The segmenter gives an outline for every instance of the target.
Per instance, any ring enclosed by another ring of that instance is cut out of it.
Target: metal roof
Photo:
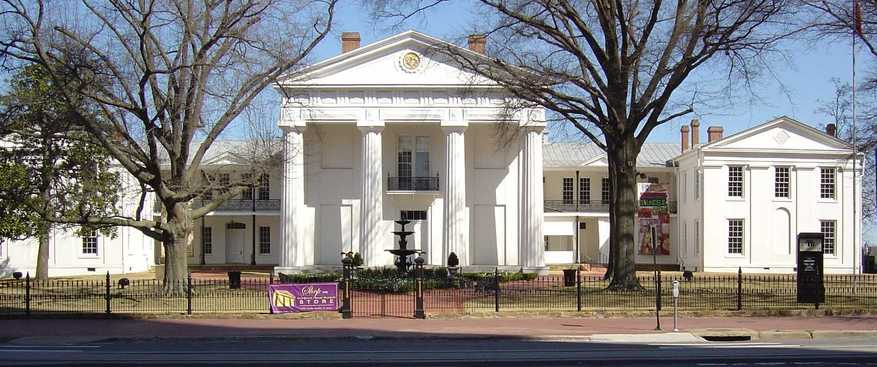
[[[597,159],[606,157],[605,152],[594,143],[570,142],[561,142],[559,143],[546,143],[543,148],[543,158],[545,167],[559,168],[580,167],[585,165]],[[637,167],[666,167],[668,161],[679,155],[680,149],[679,144],[667,143],[645,143],[642,147],[637,160]]]

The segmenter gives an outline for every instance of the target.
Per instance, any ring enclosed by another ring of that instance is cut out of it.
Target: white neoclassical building
[[[510,96],[494,83],[468,74],[429,50],[448,43],[410,30],[360,48],[358,33],[342,35],[342,54],[311,66],[282,81],[278,87],[283,96],[279,125],[283,138],[283,166],[259,178],[259,183],[198,221],[188,260],[194,268],[254,268],[284,272],[340,267],[340,252],[360,252],[368,266],[392,265],[394,259],[386,250],[396,248],[395,219],[411,219],[409,247],[422,250],[428,265],[444,265],[452,251],[468,270],[519,270],[544,273],[549,265],[579,263],[606,264],[609,251],[609,182],[605,153],[593,144],[545,140],[545,113],[542,109],[510,110],[505,105]],[[640,192],[659,188],[668,194],[669,208],[665,225],[666,240],[655,259],[637,243],[636,263],[701,271],[790,272],[795,268],[795,239],[799,232],[823,232],[826,238],[825,271],[848,274],[861,268],[861,165],[854,170],[852,147],[832,134],[783,116],[725,138],[721,126],[708,127],[703,144],[698,120],[681,128],[679,144],[645,143],[637,162]],[[60,232],[52,242],[52,274],[137,271],[162,258],[158,244],[153,254],[137,246],[150,242],[131,229],[123,229],[121,238],[82,238]],[[214,145],[203,165],[221,180],[248,174],[247,165],[232,154],[239,142],[225,141]],[[36,248],[24,242],[0,243],[0,273],[32,269]],[[484,48],[483,38],[472,37],[465,52],[480,58]]]
[[[391,265],[394,258],[385,250],[394,248],[394,221],[403,218],[413,219],[413,247],[423,251],[428,264],[444,264],[450,253],[455,253],[464,267],[508,267],[530,271],[547,271],[544,259],[542,182],[544,113],[540,108],[508,112],[505,102],[510,96],[493,83],[460,70],[431,51],[445,42],[413,31],[406,32],[360,48],[357,34],[344,34],[342,54],[312,66],[279,83],[284,97],[279,127],[283,130],[285,159],[282,203],[280,217],[282,246],[276,270],[283,272],[324,265],[337,266],[341,251],[360,251],[367,266]],[[478,38],[472,38],[468,52],[477,58],[483,50]]]

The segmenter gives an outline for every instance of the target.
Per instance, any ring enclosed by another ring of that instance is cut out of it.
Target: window
[[[780,198],[790,198],[789,186],[790,187],[790,167],[775,167],[775,197]]]
[[[259,229],[259,254],[270,254],[271,250],[271,240],[270,227],[265,226],[261,226]]]
[[[688,179],[687,172],[684,172],[682,181],[683,183],[682,202],[686,202],[688,195]]]
[[[268,174],[260,174],[258,185],[259,185],[258,192],[258,200],[270,200],[270,178]]]
[[[230,175],[227,173],[221,173],[219,176],[219,186],[220,186],[219,190],[220,194],[226,194],[230,185]]]
[[[699,221],[696,220],[694,224],[694,237],[695,255],[699,255],[700,250],[699,246],[700,232],[699,225]]]
[[[252,184],[252,174],[246,173],[241,175],[241,180],[248,186],[242,190],[241,195],[241,200],[253,200],[254,196],[254,188]]]
[[[694,175],[695,173],[695,182],[694,187],[695,195],[695,199],[699,199],[700,197],[700,186],[701,176],[699,171],[695,170]]]
[[[610,182],[609,178],[602,178],[601,187],[601,203],[605,205],[609,204],[610,198]]]
[[[823,249],[824,254],[829,255],[835,255],[835,237],[836,221],[832,220],[821,220],[820,222],[821,232],[824,236]]]
[[[744,238],[743,239],[744,232],[743,219],[728,219],[728,254],[743,254],[743,250]]]
[[[402,210],[399,217],[403,220],[427,220],[427,215],[425,210]]]
[[[98,255],[98,236],[97,232],[92,230],[82,234],[82,255]]]
[[[562,198],[564,204],[573,204],[573,178],[569,177],[564,177],[562,183]]]
[[[820,173],[820,198],[825,199],[835,199],[835,192],[836,170],[835,168],[821,168]]]
[[[685,247],[685,251],[684,252],[685,256],[688,256],[690,243],[689,245],[688,239],[687,222],[683,222],[683,243]]]
[[[399,177],[429,177],[430,173],[429,156],[430,138],[426,136],[399,136],[399,145],[397,165],[397,172]]]
[[[579,183],[579,204],[589,204],[591,200],[590,191],[590,178],[580,178]]]
[[[728,196],[733,197],[743,197],[744,192],[743,189],[743,183],[744,179],[743,174],[743,166],[728,166]]]
[[[207,226],[202,228],[202,238],[203,254],[212,254],[212,227]]]

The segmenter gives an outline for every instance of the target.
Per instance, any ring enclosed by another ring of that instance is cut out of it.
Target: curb
[[[774,341],[781,340],[824,339],[857,338],[877,338],[877,330],[771,330],[757,331],[749,329],[696,329],[688,331],[693,334],[702,338],[721,338],[748,337],[752,340]]]

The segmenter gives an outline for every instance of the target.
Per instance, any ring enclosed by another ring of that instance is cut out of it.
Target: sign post
[[[655,298],[656,330],[661,330],[660,320],[661,302],[661,276],[657,264],[657,255],[669,255],[669,209],[667,201],[668,193],[659,185],[655,184],[650,186],[647,190],[640,195],[638,214],[640,230],[640,255],[652,255],[655,287]]]
[[[818,309],[820,303],[824,303],[823,262],[823,249],[824,235],[821,233],[799,233],[798,237],[797,256],[797,303],[812,303]]]

